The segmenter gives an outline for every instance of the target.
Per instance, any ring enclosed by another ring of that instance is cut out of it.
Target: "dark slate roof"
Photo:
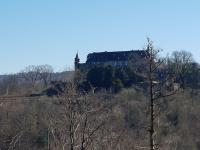
[[[128,60],[130,56],[134,56],[136,55],[142,57],[140,58],[144,58],[146,54],[146,51],[142,50],[132,50],[130,51],[122,51],[110,52],[106,52],[108,51],[104,52],[92,53],[88,54],[86,63],[96,62],[100,62],[117,61],[126,61]]]

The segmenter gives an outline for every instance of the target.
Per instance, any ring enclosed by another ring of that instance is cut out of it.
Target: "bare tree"
[[[12,138],[9,144],[9,146],[8,150],[14,150],[15,149],[17,144],[20,140],[20,138],[24,135],[25,131],[21,130],[23,131],[21,131],[16,135],[13,137]]]
[[[64,128],[65,132],[64,135],[60,135],[65,139],[62,143],[58,144],[61,145],[63,150],[67,149],[74,150],[80,149],[78,150],[87,150],[92,144],[97,136],[97,132],[104,126],[105,120],[104,115],[103,117],[103,112],[104,106],[98,106],[100,105],[95,103],[95,99],[93,99],[88,95],[83,95],[77,92],[76,90],[76,86],[72,83],[67,83],[67,85],[64,93],[59,95],[59,104],[61,108],[61,109],[64,113],[63,115],[65,122],[64,121],[65,126],[58,126],[59,130],[63,130]],[[60,124],[63,124],[60,122],[59,120]],[[98,117],[101,116],[102,114],[102,117]],[[52,127],[55,128],[57,127]]]
[[[170,68],[173,73],[176,74],[177,78],[177,81],[178,79],[180,83],[182,88],[185,88],[185,79],[186,75],[192,66],[193,60],[192,54],[189,52],[183,50],[181,51],[175,51],[173,52],[171,57],[169,61],[169,64],[171,68]]]
[[[6,75],[6,77],[1,81],[0,86],[0,92],[1,90],[0,94],[3,94],[8,95],[13,93],[17,91],[18,81],[18,79],[16,75],[14,74],[12,75],[11,73],[10,75]]]
[[[45,87],[49,84],[52,79],[53,71],[53,67],[49,65],[42,65],[38,66],[39,70],[39,79],[42,80],[43,83]]]
[[[28,83],[29,81],[34,89],[35,87],[35,85],[38,79],[39,79],[40,69],[38,66],[30,65],[31,66],[27,66],[23,71],[22,70],[20,74],[22,78],[24,78]]]
[[[159,110],[156,106],[160,106],[160,102],[158,100],[175,94],[176,93],[178,89],[175,91],[168,90],[167,87],[169,85],[173,85],[174,80],[173,79],[175,78],[174,75],[167,74],[165,71],[167,68],[166,63],[165,63],[167,59],[159,59],[158,56],[160,49],[156,49],[154,46],[152,41],[148,38],[147,37],[146,54],[146,60],[148,68],[147,75],[147,79],[149,87],[150,107],[149,106],[150,114],[150,125],[148,130],[150,134],[149,135],[149,148],[150,150],[154,150],[158,148],[158,143],[156,143],[156,137],[155,139],[156,133],[155,120],[158,116]],[[162,77],[159,76],[161,75]]]

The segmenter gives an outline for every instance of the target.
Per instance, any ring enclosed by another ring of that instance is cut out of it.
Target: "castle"
[[[108,52],[107,51],[103,52],[96,52],[88,54],[87,59],[85,63],[80,63],[80,60],[77,52],[74,63],[75,67],[75,70],[79,69],[81,71],[87,70],[92,68],[96,66],[110,66],[118,68],[127,67],[129,64],[130,58],[134,58],[133,62],[134,61],[139,61],[143,60],[146,56],[146,54],[147,54],[145,50],[132,50],[128,51],[124,51]]]

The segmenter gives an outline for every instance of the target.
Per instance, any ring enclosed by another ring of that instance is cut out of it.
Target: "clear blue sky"
[[[176,50],[186,50],[192,52],[196,61],[200,62],[200,0],[0,0],[0,74],[18,72],[28,65],[51,64],[56,71],[61,71],[66,68],[73,67],[73,62],[75,54],[78,50],[82,63],[89,52],[141,49],[146,41],[146,36],[154,40],[155,45],[163,49],[167,53]]]

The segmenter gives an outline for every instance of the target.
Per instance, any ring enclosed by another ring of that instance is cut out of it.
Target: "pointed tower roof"
[[[79,62],[80,60],[78,55],[78,51],[75,58],[75,62]]]
[[[76,54],[76,58],[80,58],[78,56],[78,51]]]

